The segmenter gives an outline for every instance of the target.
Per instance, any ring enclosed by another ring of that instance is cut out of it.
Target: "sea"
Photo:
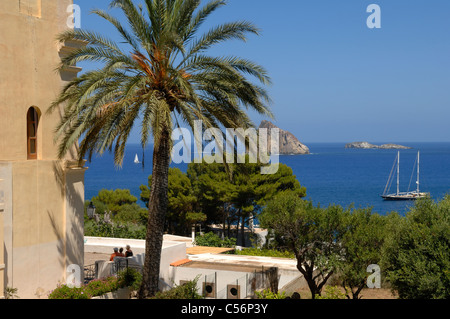
[[[371,207],[373,213],[386,214],[394,211],[403,215],[414,205],[414,201],[386,201],[381,198],[396,160],[397,152],[400,152],[400,191],[416,190],[416,162],[418,151],[420,151],[420,191],[429,192],[433,200],[440,201],[446,194],[450,194],[450,142],[430,142],[426,143],[402,143],[412,149],[345,149],[345,143],[304,143],[310,148],[310,155],[300,155],[280,156],[278,161],[291,167],[294,174],[302,186],[306,187],[307,199],[320,206],[325,207],[335,204],[345,207],[366,208]],[[126,149],[123,163],[121,167],[115,167],[113,159],[113,155],[109,153],[93,156],[92,160],[85,165],[89,168],[85,174],[85,199],[88,200],[97,195],[100,190],[129,189],[132,195],[137,196],[139,205],[144,206],[140,198],[140,185],[148,185],[148,178],[152,173],[152,148],[151,144],[144,152],[139,144],[129,144]],[[176,164],[172,162],[171,167],[177,167],[184,172],[188,169],[186,163]],[[390,192],[396,192],[396,174],[391,186]],[[141,164],[133,163],[137,153]],[[386,144],[382,142],[373,144]]]

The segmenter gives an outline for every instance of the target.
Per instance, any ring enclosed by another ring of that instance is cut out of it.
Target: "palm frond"
[[[220,25],[212,29],[203,36],[193,43],[192,46],[188,52],[187,56],[190,57],[196,54],[199,54],[215,45],[228,40],[238,40],[247,41],[246,33],[252,33],[258,35],[260,30],[251,23],[246,21],[240,21]]]

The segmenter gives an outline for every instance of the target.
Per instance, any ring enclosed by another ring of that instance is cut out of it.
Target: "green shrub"
[[[120,281],[118,277],[112,277],[114,276],[110,277],[109,277],[102,279],[93,280],[87,284],[84,288],[85,292],[89,295],[93,297],[98,296],[100,296],[109,292],[115,291],[121,288],[125,287],[125,285]]]
[[[93,297],[100,296],[109,292],[115,291],[121,288],[130,287],[135,291],[139,288],[142,278],[141,274],[136,269],[128,268],[119,273],[117,276],[112,276],[105,278],[93,280],[87,284],[80,287],[70,287],[67,285],[60,285],[48,295],[48,299],[89,299]]]
[[[100,237],[124,238],[135,239],[145,239],[146,233],[145,226],[141,225],[137,225],[132,223],[109,223],[102,220],[96,222],[93,220],[87,220],[85,223],[85,236]]]
[[[198,293],[197,284],[199,276],[197,278],[182,285],[177,286],[167,291],[163,292],[159,292],[151,299],[202,299],[203,297]]]
[[[226,247],[231,248],[235,246],[236,244],[236,239],[234,238],[228,238],[222,239],[217,235],[212,232],[208,232],[201,236],[196,236],[195,241],[195,245],[201,246],[214,247]]]
[[[284,291],[280,293],[279,292],[277,293],[272,292],[270,289],[266,289],[260,292],[256,291],[256,295],[257,299],[285,299],[286,297],[286,295]]]
[[[17,295],[18,289],[16,288],[10,287],[6,287],[5,290],[5,299],[19,299],[21,298]]]
[[[72,288],[67,285],[60,285],[50,293],[48,297],[50,299],[90,299],[92,296],[88,294],[85,290],[85,287],[72,287]]]
[[[135,269],[131,268],[127,268],[118,274],[119,281],[122,285],[126,287],[130,287],[133,290],[138,290],[142,282],[142,274],[138,271]]]
[[[383,249],[383,261],[382,268],[385,272],[390,283],[401,299],[450,299],[450,196],[446,196],[442,201],[437,203],[429,199],[417,201],[415,206],[406,215],[391,233]]]
[[[269,257],[288,258],[295,258],[295,254],[289,251],[282,251],[271,249],[248,248],[246,248],[240,251],[235,251],[235,254],[240,255],[261,256]]]
[[[324,291],[322,294],[323,295],[316,295],[316,299],[346,299],[346,294],[341,291],[339,287],[335,286],[325,286]]]

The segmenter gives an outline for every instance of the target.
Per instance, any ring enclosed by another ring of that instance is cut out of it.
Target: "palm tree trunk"
[[[146,240],[144,267],[143,268],[143,281],[139,291],[139,299],[147,298],[155,295],[158,290],[159,282],[160,264],[165,222],[165,218],[168,204],[168,179],[170,159],[170,137],[169,130],[167,129],[161,133],[159,143],[154,145],[153,160],[153,166],[151,187],[151,191],[149,201],[149,211]]]

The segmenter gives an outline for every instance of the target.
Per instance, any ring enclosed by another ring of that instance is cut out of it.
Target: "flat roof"
[[[266,269],[272,267],[276,267],[280,269],[298,271],[297,266],[297,261],[294,257],[293,259],[289,258],[272,257],[243,255],[225,254],[203,253],[205,254],[188,254],[188,259],[197,263],[191,263],[193,268],[195,264],[199,265],[211,267],[217,267],[222,264],[225,265],[237,265],[260,269],[263,267]]]
[[[189,255],[208,254],[221,254],[227,252],[233,251],[236,249],[232,248],[214,247],[198,246],[195,246],[191,247],[187,247],[185,252]]]
[[[220,270],[224,271],[245,272],[259,272],[263,270],[266,270],[270,267],[266,267],[255,265],[244,264],[222,263],[218,262],[200,261],[191,260],[190,262],[180,265],[179,267],[191,268],[204,269],[208,269],[220,271]]]

